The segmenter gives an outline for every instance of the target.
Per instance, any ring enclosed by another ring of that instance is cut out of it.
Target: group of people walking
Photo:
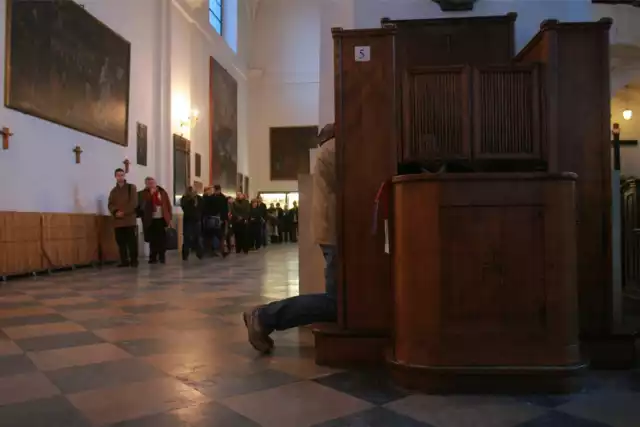
[[[272,204],[268,209],[260,197],[249,201],[244,193],[238,192],[235,198],[223,195],[220,185],[206,188],[202,197],[190,186],[180,199],[180,205],[183,211],[183,243],[181,252],[183,260],[188,260],[192,252],[200,259],[208,254],[225,258],[231,251],[248,254],[252,250],[257,250],[271,242],[277,243],[289,241],[295,242],[297,234],[298,212],[297,202],[291,210]],[[108,208],[114,219],[115,235],[119,250],[121,267],[138,266],[137,217],[142,219],[144,237],[149,246],[150,252],[149,263],[165,263],[167,247],[168,236],[177,236],[175,232],[168,233],[167,229],[172,227],[172,204],[166,191],[151,177],[145,178],[145,189],[138,192],[136,186],[127,182],[124,170],[118,168],[115,172],[116,184],[109,196]]]

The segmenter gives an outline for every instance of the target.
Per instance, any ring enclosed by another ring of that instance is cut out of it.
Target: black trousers
[[[115,236],[119,251],[121,264],[137,264],[138,260],[138,250],[136,234],[136,226],[130,226],[126,227],[121,227],[115,228]]]
[[[293,223],[291,227],[290,236],[291,234],[291,242],[297,242],[298,238],[298,223]]]
[[[259,221],[254,221],[249,223],[249,230],[250,240],[249,247],[257,249],[261,248],[263,241],[263,224]]]
[[[183,221],[183,235],[182,256],[184,260],[188,259],[191,250],[196,251],[196,256],[200,259],[203,255],[203,250],[201,238],[201,232],[202,226],[200,221]]]
[[[246,254],[249,250],[249,246],[250,246],[248,234],[248,226],[247,221],[241,220],[233,222],[233,229],[235,238],[236,252],[237,253],[245,252]]]
[[[145,232],[149,243],[150,251],[150,260],[155,261],[160,260],[161,262],[165,261],[166,253],[166,221],[162,218],[153,219],[153,220]]]

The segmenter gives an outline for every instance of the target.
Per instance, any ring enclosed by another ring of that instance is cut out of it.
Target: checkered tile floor
[[[314,365],[312,337],[306,329],[276,334],[277,349],[272,357],[258,357],[245,342],[245,332],[239,313],[254,304],[297,294],[297,247],[284,246],[222,260],[190,261],[185,264],[173,257],[167,265],[141,266],[137,271],[108,268],[102,271],[87,269],[40,278],[11,281],[0,288],[0,427],[81,427],[97,425],[128,427],[303,427],[308,426],[341,427],[640,427],[640,372],[591,373],[584,391],[568,397],[539,396],[527,397],[422,396],[394,388],[383,375],[336,371]]]

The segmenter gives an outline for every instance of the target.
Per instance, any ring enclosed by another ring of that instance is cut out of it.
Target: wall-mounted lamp
[[[622,114],[623,118],[628,121],[629,120],[631,120],[633,116],[633,111],[629,109],[625,109]]]
[[[180,122],[180,129],[181,127],[183,134],[186,129],[191,129],[195,128],[199,118],[199,114],[198,110],[192,110],[190,116],[186,118],[188,119],[182,120]]]

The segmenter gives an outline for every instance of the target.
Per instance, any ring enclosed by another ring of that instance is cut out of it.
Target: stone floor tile
[[[84,332],[77,332],[65,334],[51,335],[33,338],[18,340],[16,340],[16,344],[23,350],[26,352],[30,352],[50,350],[71,347],[101,343],[104,341],[90,332],[86,331]]]
[[[67,396],[74,406],[95,424],[102,425],[134,419],[191,406],[208,401],[208,399],[200,393],[177,380],[169,378],[161,378],[143,382],[138,382],[116,387],[88,391]]]
[[[393,385],[390,378],[382,372],[367,372],[347,371],[319,378],[314,381],[320,384],[326,386],[366,401],[376,405],[383,405],[400,399],[406,397],[408,393]]]
[[[5,405],[17,403],[54,396],[60,394],[60,390],[55,385],[51,383],[43,373],[37,372],[33,372],[4,377],[0,379],[0,407]]]
[[[597,394],[588,394],[575,398],[570,402],[557,408],[557,410],[578,417],[588,420],[596,421],[616,427],[629,427],[640,426],[640,393],[615,391],[607,391]]]
[[[347,416],[371,408],[369,403],[312,382],[299,382],[276,388],[222,400],[223,404],[258,423],[264,427],[307,427],[334,419]],[[286,404],[286,411],[282,406]]]
[[[7,336],[14,340],[26,339],[44,336],[81,332],[86,330],[79,324],[67,321],[67,322],[50,323],[31,325],[8,327],[3,329]]]
[[[33,400],[13,405],[0,406],[0,427],[92,427],[91,424],[68,400],[61,396],[57,396],[45,399]]]
[[[190,427],[260,427],[260,425],[246,417],[237,413],[222,405],[214,402],[208,402],[178,410],[171,412],[185,422]]]
[[[546,413],[548,409],[522,403],[510,398],[486,396],[435,396],[413,395],[386,405],[386,408],[437,427],[512,427],[541,416]]]
[[[130,358],[125,359],[62,369],[48,372],[46,374],[49,379],[65,394],[76,393],[89,390],[113,387],[135,382],[146,381],[167,376],[159,370],[139,359]]]
[[[26,353],[29,357],[38,368],[43,371],[50,371],[69,367],[86,365],[123,359],[132,357],[129,353],[109,343],[96,344],[58,349]]]
[[[12,341],[8,340],[0,340],[0,357],[4,356],[15,355],[19,355],[23,353],[22,349],[18,345]]]
[[[430,425],[386,409],[379,407],[344,417],[317,424],[312,427],[435,427]]]
[[[584,419],[585,418],[580,418],[556,411],[550,411],[550,412],[540,417],[516,426],[517,427],[612,427],[610,425]]]
[[[33,362],[24,354],[21,353],[19,354],[0,356],[0,378],[16,374],[29,372],[36,371],[37,369]]]

